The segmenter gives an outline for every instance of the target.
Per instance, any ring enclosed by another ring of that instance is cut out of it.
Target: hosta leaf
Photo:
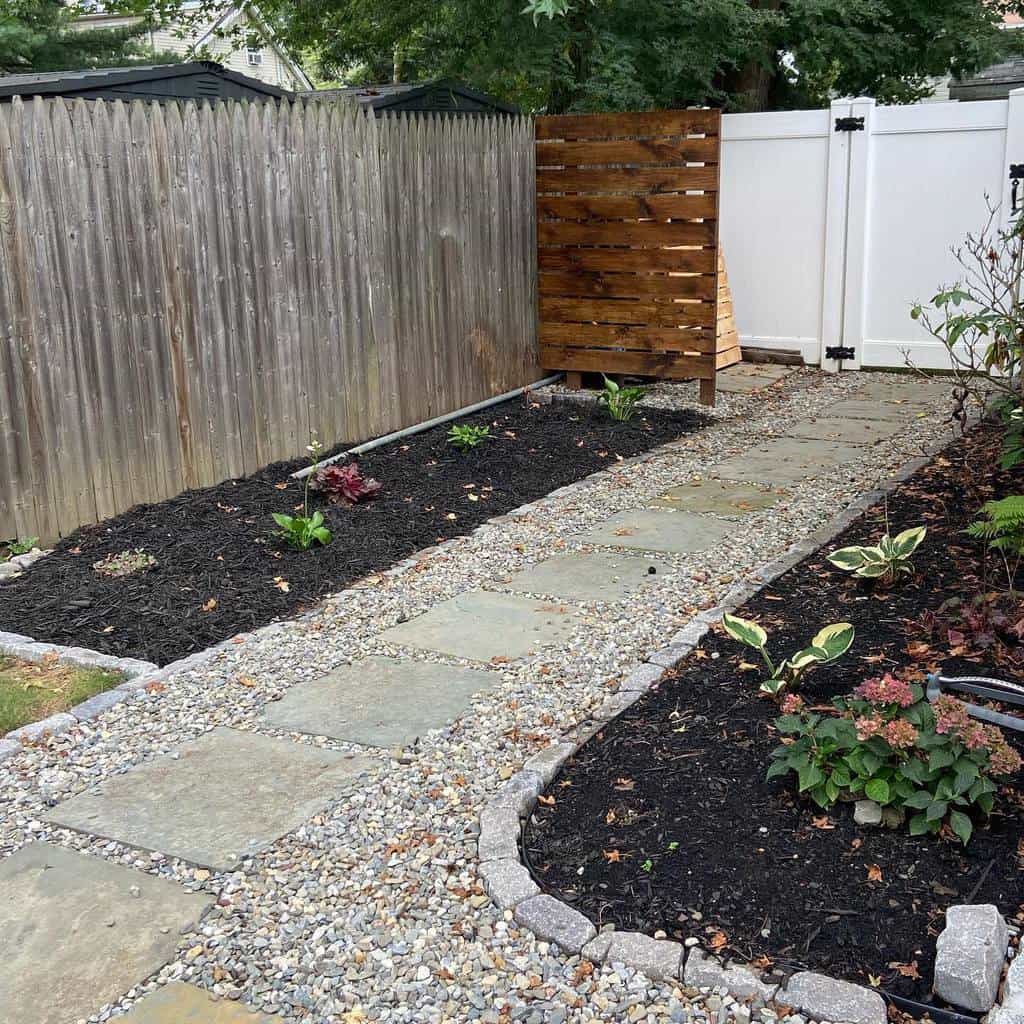
[[[826,626],[815,635],[811,643],[811,647],[819,648],[825,652],[829,661],[839,657],[847,651],[853,642],[855,632],[853,624],[843,622]]]
[[[890,567],[885,561],[880,562],[872,562],[865,565],[856,571],[856,575],[863,578],[879,578],[889,572]]]
[[[756,649],[762,649],[767,642],[767,632],[761,627],[755,623],[726,613],[723,617],[722,623],[728,634],[736,640]]]
[[[788,659],[788,664],[796,669],[803,669],[814,663],[828,660],[826,651],[812,646],[796,653]]]
[[[912,554],[925,538],[927,531],[926,527],[920,526],[910,528],[901,532],[893,539],[893,543],[897,557],[905,558]]]
[[[857,546],[838,549],[827,556],[827,561],[839,568],[848,571],[852,571],[859,568],[867,562],[862,548]]]

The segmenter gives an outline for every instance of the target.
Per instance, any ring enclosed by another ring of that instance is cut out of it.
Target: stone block
[[[525,867],[517,859],[506,858],[487,861],[480,865],[480,873],[489,896],[501,910],[511,909],[525,900],[537,895],[540,890]]]
[[[956,1006],[979,1013],[988,1011],[995,1002],[1007,954],[1008,930],[1005,921],[993,904],[957,905],[947,908],[945,928],[937,939],[933,989],[939,997]]]
[[[540,751],[527,760],[523,766],[524,770],[534,772],[541,777],[545,786],[549,785],[553,780],[563,764],[576,750],[575,744],[569,743],[557,743],[549,746]]]
[[[508,804],[488,804],[480,813],[480,832],[478,840],[478,856],[481,861],[512,859],[518,860],[519,854],[520,817],[515,807]]]
[[[621,963],[639,970],[654,981],[673,981],[679,979],[682,966],[683,946],[679,943],[668,940],[658,940],[637,932],[613,932],[604,960],[610,963]]]
[[[620,691],[626,691],[645,692],[660,681],[665,672],[662,666],[646,663],[635,668],[626,679],[620,685]]]
[[[540,894],[518,904],[515,909],[514,916],[517,923],[530,930],[541,939],[557,943],[562,950],[569,953],[578,953],[598,932],[590,920],[576,910],[547,894]]]
[[[879,994],[867,988],[812,972],[801,972],[792,976],[778,997],[778,1001],[793,1006],[816,1019],[853,1024],[887,1024],[887,1011],[885,1002]]]
[[[724,988],[733,998],[750,1001],[755,1005],[764,1005],[776,995],[777,985],[765,984],[752,968],[736,964],[725,966],[715,959],[704,954],[699,947],[695,946],[687,954],[683,975],[684,984],[696,988]]]

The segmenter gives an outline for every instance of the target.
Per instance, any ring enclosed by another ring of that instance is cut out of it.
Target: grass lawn
[[[0,655],[0,738],[9,731],[67,709],[97,694],[120,684],[124,680],[120,673],[100,669],[86,668],[50,663],[32,663]]]

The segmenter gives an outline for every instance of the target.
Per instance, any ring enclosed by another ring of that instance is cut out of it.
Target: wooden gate
[[[699,380],[702,403],[714,403],[718,282],[718,208],[720,111],[696,109],[640,113],[544,116],[536,120],[538,248],[541,365],[575,374],[589,371]]]

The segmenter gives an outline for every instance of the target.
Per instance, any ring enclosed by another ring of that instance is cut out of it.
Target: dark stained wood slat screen
[[[681,110],[631,114],[546,116],[536,119],[538,250],[541,364],[546,368],[575,372],[625,373],[664,378],[695,378],[700,381],[702,402],[714,402],[719,285],[718,208],[720,113],[714,110]]]

